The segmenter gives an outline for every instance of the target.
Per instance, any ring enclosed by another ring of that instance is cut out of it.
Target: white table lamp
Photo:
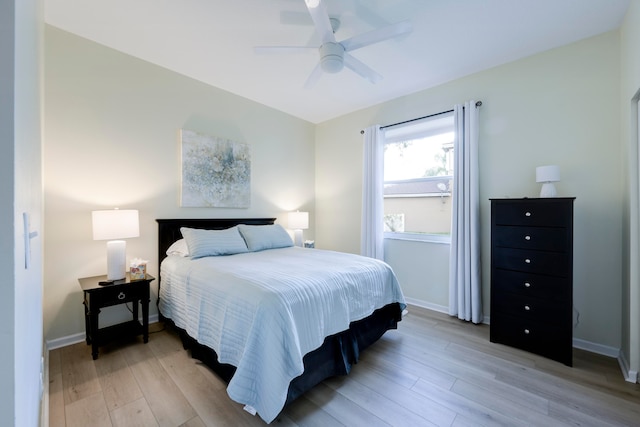
[[[139,219],[138,210],[124,210],[114,209],[112,210],[104,210],[92,211],[93,237],[94,240],[109,240],[107,243],[107,280],[119,280],[125,278],[126,274],[126,242],[120,239],[139,237]]]
[[[541,166],[536,168],[536,182],[543,183],[541,188],[540,197],[556,197],[557,193],[555,188],[554,183],[560,181],[560,173],[559,166],[555,165],[549,165],[547,166]]]
[[[294,242],[296,246],[303,246],[302,234],[304,229],[308,229],[309,225],[309,216],[308,212],[303,212],[297,211],[295,212],[290,212],[288,215],[288,228],[294,231]]]

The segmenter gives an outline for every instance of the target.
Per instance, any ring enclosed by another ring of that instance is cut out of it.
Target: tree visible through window
[[[424,236],[431,235],[449,236],[451,225],[451,196],[453,181],[453,150],[454,132],[453,113],[446,113],[435,117],[387,129],[385,133],[384,166],[384,213],[385,235],[398,237],[401,232],[406,237],[418,235]]]

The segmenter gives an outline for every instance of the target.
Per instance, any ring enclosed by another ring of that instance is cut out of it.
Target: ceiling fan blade
[[[323,43],[336,41],[326,7],[322,0],[304,0],[316,28],[316,32],[320,35]]]
[[[316,66],[310,75],[307,79],[304,85],[304,89],[309,89],[313,87],[317,82],[322,74],[322,70],[320,64],[317,64]]]
[[[393,38],[406,34],[412,31],[412,26],[410,20],[406,20],[381,28],[377,29],[352,37],[339,43],[345,48],[345,51],[351,51],[369,45]]]
[[[357,74],[366,79],[373,84],[377,83],[383,79],[383,77],[372,69],[351,55],[345,52],[344,57],[344,65],[353,71]]]
[[[254,53],[259,54],[285,53],[303,53],[313,51],[317,51],[318,47],[316,46],[257,46],[252,49],[254,49]]]

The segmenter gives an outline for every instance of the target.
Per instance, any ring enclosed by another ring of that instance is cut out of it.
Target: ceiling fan
[[[339,42],[335,38],[335,31],[339,28],[340,22],[337,18],[330,18],[325,5],[322,0],[304,0],[315,27],[316,31],[321,38],[321,46],[259,46],[254,48],[255,53],[290,53],[305,52],[311,49],[318,49],[320,56],[320,61],[305,83],[305,89],[313,86],[323,72],[336,73],[342,70],[345,66],[374,84],[381,80],[382,76],[350,54],[351,51],[373,44],[397,37],[411,32],[412,28],[410,21],[406,20],[358,35]]]

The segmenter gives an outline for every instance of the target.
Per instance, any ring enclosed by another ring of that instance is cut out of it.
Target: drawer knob
[[[530,306],[526,305],[524,307],[525,311],[530,311]]]
[[[527,217],[531,217],[532,213],[531,215],[531,212],[526,212],[525,215]]]
[[[525,263],[530,264],[531,262],[531,260],[529,259],[525,259]]]
[[[528,329],[524,329],[524,333],[528,335],[529,333],[530,335],[530,330]]]
[[[120,292],[117,297],[120,300],[125,299],[126,296],[124,292]]]
[[[527,289],[528,288],[532,286],[531,285],[529,282],[525,282],[524,285]]]
[[[531,236],[527,235],[525,236],[525,240],[530,241],[531,240]]]

